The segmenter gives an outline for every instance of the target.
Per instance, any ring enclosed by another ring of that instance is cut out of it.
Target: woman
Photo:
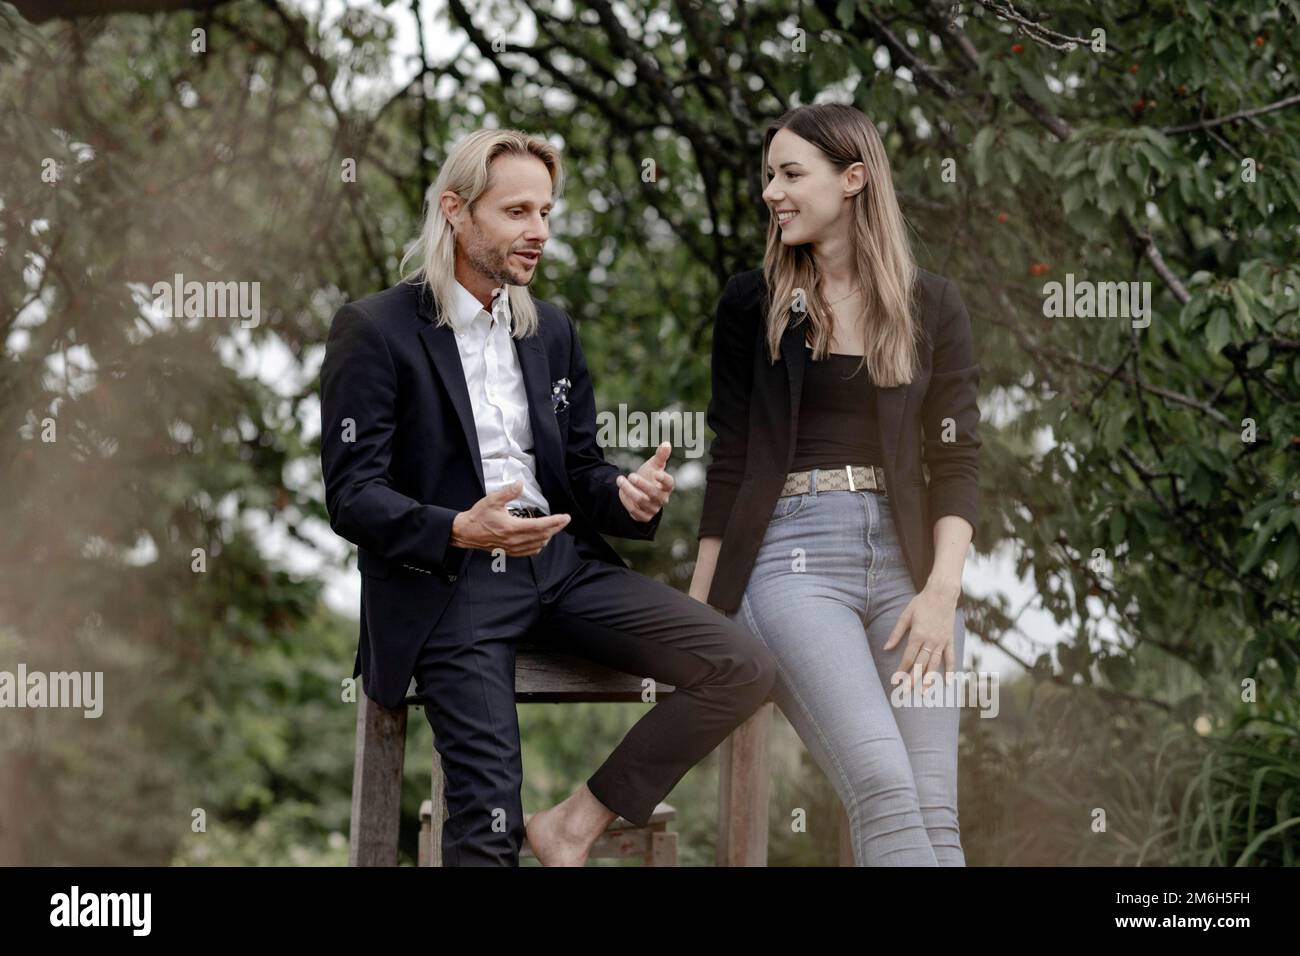
[[[956,808],[958,708],[897,705],[896,676],[919,689],[953,671],[963,658],[965,628],[958,602],[963,564],[978,518],[978,380],[968,314],[953,283],[915,266],[880,137],[866,115],[847,105],[812,105],[788,111],[767,130],[763,150],[764,199],[771,212],[764,268],[730,278],[718,303],[708,421],[714,433],[691,595],[744,624],[769,646],[778,661],[777,703],[835,787],[848,813],[856,865],[964,865]]]

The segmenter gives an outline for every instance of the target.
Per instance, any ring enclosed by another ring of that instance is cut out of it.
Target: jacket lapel
[[[541,335],[540,331],[522,339],[513,338],[525,386],[533,439],[535,460],[538,466],[538,480],[549,500],[555,492],[547,492],[543,475],[549,472],[554,483],[553,488],[568,488],[567,474],[556,458],[556,453],[563,445],[551,398],[551,384],[549,363],[542,344]]]
[[[781,350],[787,374],[788,394],[788,414],[778,418],[784,428],[784,458],[783,473],[788,471],[793,460],[801,396],[808,351],[805,345],[807,327],[806,322],[788,324],[781,341]],[[766,354],[767,348],[763,327],[763,323],[759,323],[759,355]]]
[[[481,489],[486,496],[485,484],[472,406],[453,328],[449,325],[437,325],[439,313],[431,292],[425,287],[420,287],[418,314],[428,322],[420,329],[419,337],[439,377],[447,389],[469,448],[474,452],[471,456]]]
[[[877,419],[881,443],[886,459],[881,465],[886,469],[888,479],[892,480],[896,472],[897,455],[908,390],[908,385],[900,385],[888,388],[876,387]]]
[[[513,338],[524,382],[534,443],[534,453],[539,469],[538,481],[547,497],[552,497],[542,473],[550,473],[553,488],[568,488],[567,477],[554,458],[561,441],[550,398],[549,364],[542,346],[540,332],[522,340]],[[453,327],[436,324],[439,312],[430,290],[421,288],[417,311],[427,322],[420,330],[419,337],[436,371],[447,389],[469,447],[480,488],[486,494],[482,464],[472,407]]]

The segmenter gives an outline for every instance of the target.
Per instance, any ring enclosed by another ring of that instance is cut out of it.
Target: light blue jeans
[[[902,553],[889,497],[874,491],[817,491],[817,470],[808,494],[778,498],[740,606],[728,616],[750,629],[774,653],[779,669],[773,698],[835,788],[847,812],[857,866],[965,866],[957,814],[957,741],[960,707],[892,706],[893,677],[907,645],[907,635],[888,652],[882,649],[905,607],[916,593]],[[955,670],[963,666],[965,618],[959,608],[954,623]]]

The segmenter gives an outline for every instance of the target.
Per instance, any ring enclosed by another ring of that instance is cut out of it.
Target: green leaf
[[[1231,335],[1231,323],[1226,310],[1220,309],[1214,313],[1207,326],[1207,347],[1212,354],[1218,354],[1229,340]]]
[[[1124,543],[1127,524],[1126,518],[1122,509],[1116,507],[1111,512],[1109,524],[1110,539],[1113,547]]]
[[[1210,298],[1206,295],[1193,295],[1180,310],[1179,319],[1180,328],[1184,331],[1190,330],[1195,324],[1208,305]],[[1193,277],[1191,285],[1195,285],[1195,275]]]
[[[1020,81],[1022,87],[1030,97],[1041,104],[1049,106],[1054,105],[1054,97],[1044,81],[1038,74],[1020,65],[1016,65],[1012,68]]]
[[[1062,198],[1065,215],[1069,216],[1076,209],[1080,206],[1083,200],[1084,192],[1082,183],[1076,182],[1067,188]]]
[[[1018,157],[1012,150],[1008,149],[1003,151],[1002,156],[1003,164],[1010,182],[1014,185],[1019,183],[1021,179],[1022,168]]]
[[[1238,58],[1234,57],[1228,48],[1216,34],[1210,38],[1210,47],[1212,51],[1220,69],[1227,70],[1232,69],[1233,74],[1241,72],[1236,68],[1240,65]]]
[[[1108,143],[1099,150],[1100,156],[1097,175],[1097,186],[1102,186],[1116,179],[1114,164],[1114,143]]]
[[[1231,283],[1231,294],[1236,310],[1237,320],[1241,329],[1248,330],[1254,326],[1247,297],[1250,293],[1247,287],[1240,283]]]
[[[1278,560],[1278,578],[1285,581],[1290,578],[1300,558],[1300,542],[1294,534],[1286,535]]]
[[[1157,55],[1174,43],[1178,34],[1175,24],[1171,23],[1161,29],[1157,34],[1155,43],[1152,51]]]
[[[1265,549],[1271,542],[1274,535],[1280,526],[1290,519],[1286,509],[1277,509],[1261,529],[1256,533],[1250,550],[1240,565],[1239,573],[1247,573],[1261,561]]]
[[[1114,214],[1120,207],[1120,197],[1116,191],[1112,190],[1102,190],[1098,196],[1097,207],[1104,214],[1108,216]]]
[[[1123,442],[1126,426],[1132,415],[1132,407],[1127,405],[1122,407],[1108,418],[1102,427],[1102,432],[1101,436],[1103,445],[1109,453],[1114,454]]]
[[[1088,157],[1077,153],[1069,161],[1064,161],[1064,166],[1060,170],[1059,175],[1067,179],[1073,178],[1083,172],[1088,168]]]
[[[1141,162],[1135,156],[1133,160],[1125,164],[1125,170],[1128,176],[1140,190],[1144,189],[1146,185],[1148,173]]]
[[[1146,158],[1151,165],[1167,177],[1173,174],[1173,164],[1167,155],[1158,147],[1151,143],[1139,142],[1136,149]]]
[[[1187,493],[1190,498],[1200,505],[1206,505],[1213,499],[1217,485],[1214,474],[1207,469],[1198,467],[1194,471],[1187,485]]]
[[[991,126],[982,127],[976,135],[972,145],[973,159],[977,184],[983,186],[988,178],[988,152],[997,131]]]

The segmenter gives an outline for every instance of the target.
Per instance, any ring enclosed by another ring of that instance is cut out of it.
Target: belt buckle
[[[852,465],[846,465],[845,468],[847,478],[850,491],[856,491],[856,489],[852,473]]]

